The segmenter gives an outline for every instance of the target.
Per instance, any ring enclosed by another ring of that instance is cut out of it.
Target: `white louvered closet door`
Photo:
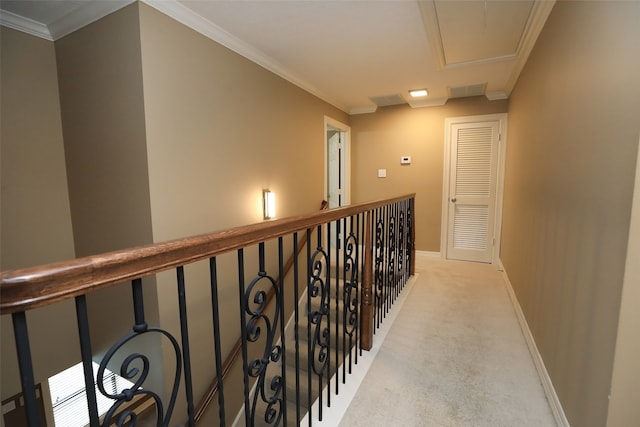
[[[486,122],[452,124],[451,131],[449,208],[447,250],[447,258],[483,262],[491,262],[493,253],[496,194],[498,147],[500,134],[500,122]]]

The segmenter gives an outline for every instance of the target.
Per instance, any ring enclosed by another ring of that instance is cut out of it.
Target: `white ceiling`
[[[141,0],[146,3],[270,70],[348,113],[354,114],[374,111],[379,106],[406,102],[415,107],[442,105],[451,97],[485,94],[490,100],[508,97],[555,0],[195,0]],[[14,1],[2,0],[0,14],[1,24],[51,40],[56,40],[132,2],[132,0],[22,0]],[[407,91],[426,87],[429,97],[412,100]]]

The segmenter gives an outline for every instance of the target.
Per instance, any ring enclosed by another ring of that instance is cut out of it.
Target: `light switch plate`
[[[407,165],[411,164],[411,156],[402,156],[401,159],[400,163],[403,165]]]
[[[381,178],[385,178],[386,176],[386,169],[378,169],[378,177]]]

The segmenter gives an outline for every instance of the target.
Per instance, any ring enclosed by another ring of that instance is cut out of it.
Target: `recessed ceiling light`
[[[410,90],[409,93],[412,97],[423,97],[428,95],[428,93],[426,89],[419,89],[415,90]]]

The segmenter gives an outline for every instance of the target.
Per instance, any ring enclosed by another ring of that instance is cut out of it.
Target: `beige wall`
[[[262,221],[262,188],[269,188],[276,193],[277,215],[281,217],[310,212],[319,208],[324,193],[324,114],[347,123],[347,115],[270,72],[143,4],[141,9],[144,91],[153,231],[155,241],[169,239]]]
[[[56,45],[67,168],[76,250],[78,257],[152,242],[142,80],[142,72],[137,5],[133,4],[57,41]]]
[[[151,220],[143,96],[138,5],[132,4],[55,42],[56,49],[63,129],[75,247],[77,256],[85,256],[153,242]],[[89,295],[88,300],[93,353],[98,361],[116,340],[130,331],[134,321],[130,284],[102,290]],[[158,348],[158,337],[145,336],[134,344],[152,358],[151,366],[162,374],[161,353]],[[147,321],[152,324],[157,323],[158,309],[154,281],[150,280],[145,289],[145,306]],[[119,370],[119,363],[129,353],[120,351],[110,368]]]
[[[311,212],[318,209],[324,194],[324,115],[349,124],[347,115],[270,72],[143,4],[140,8],[145,114],[153,231],[154,241],[160,241],[262,221],[262,188],[269,188],[276,193],[277,215],[281,217]],[[194,360],[194,396],[201,396],[212,379],[212,339],[207,264],[202,263],[187,269],[187,295],[190,306],[190,330],[192,334],[192,356]],[[221,314],[226,320],[222,329],[223,353],[227,352],[240,334],[239,323],[236,254],[219,258]],[[159,302],[162,326],[177,333],[178,323],[174,273],[159,275]],[[255,250],[247,253],[247,265],[255,265]],[[247,280],[251,280],[257,269],[247,268]],[[175,421],[184,420],[179,414],[185,410],[178,405]],[[236,412],[227,407],[231,423]],[[235,400],[229,392],[228,404]],[[168,348],[165,357],[171,357]]]
[[[0,26],[1,76],[1,179],[0,224],[1,240],[0,269],[5,270],[74,258],[74,252],[58,94],[55,51],[53,43]],[[76,358],[77,336],[66,332],[76,324],[72,302],[30,312],[26,320],[34,332],[32,344],[36,382],[46,381],[49,376],[70,365]],[[5,314],[2,318],[1,396],[3,400],[21,391],[10,316]],[[51,318],[56,319],[57,328],[50,327]]]
[[[605,425],[629,229],[631,205],[638,147],[640,108],[640,87],[637,83],[640,67],[637,42],[640,38],[640,2],[565,2],[556,4],[510,98],[503,223],[502,260],[570,424],[583,427]]]
[[[440,248],[443,181],[445,118],[486,114],[507,112],[508,100],[490,102],[484,97],[463,99],[451,100],[444,106],[413,109],[408,106],[402,106],[381,108],[376,113],[351,116],[352,142],[352,203],[361,202],[410,193],[416,193],[416,250],[438,252]],[[401,156],[412,156],[412,165],[400,165]],[[377,169],[387,169],[387,178],[377,178]]]
[[[323,115],[352,125],[352,202],[356,202],[416,191],[417,249],[439,252],[445,117],[507,112],[507,101],[490,102],[480,98],[452,101],[442,107],[417,109],[394,107],[351,118],[309,94],[144,5],[135,4],[61,40],[56,45],[2,28],[2,269],[74,257],[72,235],[80,255],[225,228],[260,220],[260,191],[267,186],[276,192],[280,217],[315,210],[323,194]],[[640,71],[637,52],[639,3],[558,2],[509,103],[509,125],[502,258],[571,425],[600,426],[605,424],[624,269],[638,144],[639,87],[632,85]],[[616,397],[636,359],[624,359],[626,345],[637,345],[625,309],[621,323],[615,385],[609,426],[623,425],[629,406]],[[172,272],[157,279],[162,290],[157,296],[158,307],[148,306],[151,318],[161,315],[164,327],[176,331],[175,280]],[[197,313],[209,296],[202,283],[207,269],[203,264],[189,271],[189,297]],[[3,315],[2,398],[13,393],[13,366],[4,341],[9,323]],[[100,294],[93,307],[119,306],[113,313],[122,313],[120,292]],[[54,318],[62,330],[67,323],[59,313],[43,313],[47,326],[32,322],[36,331],[48,334]],[[34,345],[35,362],[53,370],[50,348]],[[221,301],[237,308],[237,291],[230,285],[221,289]],[[56,107],[56,53],[62,108]],[[192,329],[209,333],[204,323],[190,319]],[[32,249],[34,240],[41,251],[7,252],[9,247]],[[412,166],[400,166],[399,157],[412,155]],[[209,379],[196,371],[197,390]],[[77,348],[75,334],[63,336],[72,341],[63,349]],[[195,344],[195,349],[209,349],[208,337]],[[376,178],[378,168],[387,168],[387,179]],[[62,111],[65,147],[58,118]],[[175,422],[182,422],[184,409],[180,407]],[[37,380],[51,375],[36,371]],[[67,363],[64,354],[54,365]],[[637,251],[631,239],[629,255]]]
[[[70,255],[53,258],[73,258],[73,236],[78,256],[222,229],[261,220],[261,190],[267,187],[276,192],[279,217],[317,210],[324,194],[324,115],[348,123],[349,116],[317,98],[144,5],[136,3],[57,41],[55,45],[27,36],[20,36],[46,45],[46,64],[36,68],[55,89],[59,79],[60,105],[54,100],[57,149],[46,153],[57,161],[46,165],[61,175],[45,184],[60,184],[66,193],[55,200],[65,207],[66,235]],[[193,358],[207,362],[194,372],[197,399],[212,377],[212,354],[210,350],[210,315],[202,316],[210,298],[206,287],[207,266],[201,264],[186,271],[191,306],[190,329],[193,333]],[[131,328],[130,288],[126,285],[119,289],[102,291],[89,299],[94,353],[103,354],[109,341]],[[159,276],[160,295],[145,290],[145,309],[152,324],[162,315],[162,326],[177,334],[175,272]],[[220,296],[223,306],[237,310],[238,287],[227,285],[221,287]],[[25,180],[32,153],[11,157],[17,178]],[[227,337],[238,337],[237,312],[223,330]],[[47,197],[41,183],[23,194],[36,199]],[[5,372],[16,372],[15,364],[5,368],[5,349],[3,345],[3,389],[9,379]],[[70,359],[78,360],[76,334],[66,334],[72,341]],[[8,58],[3,27],[3,83]],[[13,108],[19,99],[5,97],[3,86],[3,123],[6,102]],[[58,323],[49,315],[47,327],[38,327],[45,335]],[[184,407],[177,406],[175,422],[184,422]],[[16,74],[24,73],[27,84],[40,79],[16,69]],[[5,216],[5,171],[3,167],[3,229]],[[220,258],[219,264],[230,265],[235,255]],[[28,259],[22,265],[37,264],[51,259]],[[30,106],[18,114],[21,121],[33,111]],[[5,160],[5,130],[10,129],[3,124],[3,165]],[[46,231],[65,232],[65,227],[53,226]],[[52,354],[34,345],[40,356]],[[15,50],[24,56],[25,47],[18,44]],[[167,367],[172,361],[169,352],[165,351]],[[50,204],[38,211],[52,213]],[[75,319],[67,329],[75,330]],[[256,261],[247,261],[253,269]],[[64,151],[61,126],[64,131]]]
[[[637,306],[640,301],[640,248],[640,166],[640,151],[639,149],[636,170],[634,197],[627,252],[625,272],[615,354],[612,383],[607,423],[607,427],[622,427],[634,425],[640,422],[640,407],[637,403],[637,397],[640,393],[640,367],[638,363],[640,359],[640,334],[637,329],[640,324],[640,311]]]

